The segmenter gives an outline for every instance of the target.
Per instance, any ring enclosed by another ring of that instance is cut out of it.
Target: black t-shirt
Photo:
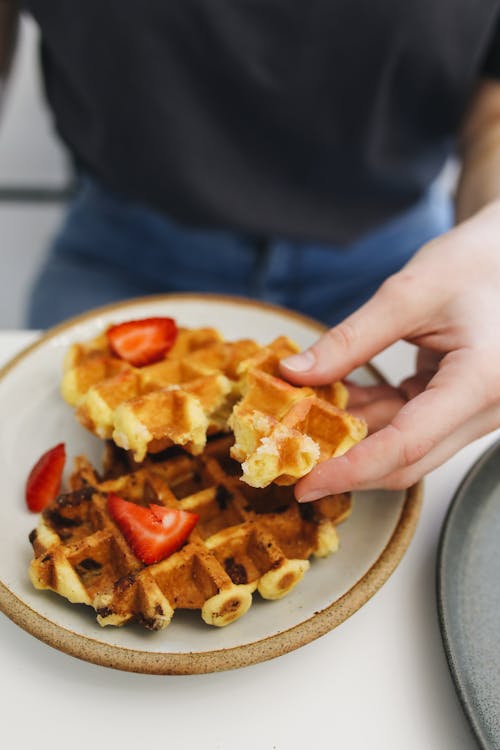
[[[83,4],[59,0],[26,0],[25,5],[41,26],[45,85],[58,130],[79,165],[113,189],[190,225],[234,228],[262,238],[272,236],[346,243],[415,202],[440,170],[451,148],[468,100],[486,59],[488,75],[500,67],[491,51],[499,0],[141,0],[86,0]]]

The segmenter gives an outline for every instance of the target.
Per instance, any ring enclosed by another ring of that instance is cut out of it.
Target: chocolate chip
[[[137,621],[146,628],[150,630],[159,630],[161,626],[158,621],[151,617],[147,617],[142,613],[137,614]]]
[[[73,528],[81,526],[83,522],[80,518],[70,518],[63,515],[56,509],[49,509],[45,514],[45,518],[55,527]]]
[[[218,505],[221,510],[225,510],[229,501],[233,499],[233,494],[223,485],[219,484],[216,489],[216,494],[215,498]]]
[[[90,486],[86,486],[74,491],[59,495],[56,501],[59,507],[73,507],[89,501],[92,497],[95,489]]]
[[[123,577],[116,581],[114,585],[115,590],[122,592],[134,584],[135,580],[135,576],[132,574]]]
[[[114,614],[112,610],[108,607],[101,607],[96,610],[97,614],[102,618],[106,618]]]
[[[83,568],[86,570],[91,571],[91,570],[95,571],[101,569],[102,567],[101,563],[91,558],[86,558],[79,562],[77,566]]]
[[[248,578],[247,573],[245,567],[241,563],[237,563],[233,557],[229,557],[224,560],[224,566],[227,573],[231,579],[233,583],[238,584],[245,584],[248,582]]]
[[[303,503],[299,504],[298,503],[300,516],[303,520],[312,522],[315,517],[315,512],[314,508],[313,503]]]

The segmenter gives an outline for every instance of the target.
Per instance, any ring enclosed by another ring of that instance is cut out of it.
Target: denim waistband
[[[220,229],[201,229],[184,226],[149,208],[118,196],[91,178],[85,176],[54,244],[53,259],[63,259],[68,268],[72,259],[101,265],[101,273],[127,274],[146,291],[208,291],[257,297],[298,310],[331,324],[343,317],[364,301],[387,276],[399,270],[421,245],[449,228],[453,219],[450,197],[435,184],[414,207],[344,247],[273,237],[257,239],[243,232]]]

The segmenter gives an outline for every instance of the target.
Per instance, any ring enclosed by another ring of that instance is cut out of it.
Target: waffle
[[[114,440],[117,445],[132,452],[137,462],[172,445],[180,445],[194,455],[202,454],[208,436],[221,431],[234,432],[236,440],[231,456],[242,464],[242,481],[258,489],[275,482],[283,485],[291,484],[310,471],[318,461],[340,455],[366,435],[366,425],[346,412],[347,390],[342,383],[310,388],[297,388],[283,381],[279,375],[279,360],[298,351],[297,345],[283,335],[264,347],[249,339],[225,343],[215,329],[181,329],[174,346],[162,361],[138,369],[112,355],[104,334],[87,343],[74,345],[68,353],[62,387],[64,399],[76,408],[77,417],[82,424],[101,438]]]
[[[137,368],[117,358],[110,352],[105,336],[100,336],[90,342],[72,345],[67,355],[61,391],[64,399],[76,409],[77,418],[88,429],[101,438],[114,440],[118,446],[132,451],[136,461],[142,461],[147,453],[159,452],[171,445],[179,445],[196,455],[202,452],[208,435],[227,428],[227,419],[234,403],[239,396],[237,367],[240,362],[256,353],[260,348],[253,340],[245,339],[234,342],[224,342],[213,328],[191,330],[181,329],[173,347],[163,360],[148,366]]]
[[[96,610],[98,624],[119,626],[135,620],[151,630],[158,630],[167,627],[176,609],[200,610],[203,620],[210,625],[225,626],[241,616],[250,608],[255,590],[265,599],[278,599],[289,593],[308,569],[310,557],[325,557],[338,548],[336,525],[349,515],[351,507],[350,495],[346,494],[324,498],[313,505],[298,506],[290,488],[273,485],[265,490],[256,490],[238,481],[239,466],[229,455],[232,437],[223,436],[210,440],[201,456],[196,457],[178,449],[170,450],[131,468],[129,455],[109,445],[102,478],[85,458],[78,457],[70,483],[70,491],[61,495],[46,508],[37,527],[30,536],[34,551],[29,576],[37,589],[51,589],[72,602],[89,605]],[[130,501],[142,504],[156,503],[197,512],[199,520],[184,546],[165,560],[146,566],[135,556],[107,511],[107,494],[113,492]]]
[[[231,450],[231,455],[242,464],[243,480],[253,487],[266,487],[272,482],[283,485],[294,484],[297,479],[310,471],[318,462],[343,454],[366,435],[366,424],[335,404],[343,401],[344,393],[338,387],[315,389],[304,387],[295,387],[267,372],[258,370],[248,370],[246,379],[244,396],[235,406],[228,422],[235,435],[235,444]]]

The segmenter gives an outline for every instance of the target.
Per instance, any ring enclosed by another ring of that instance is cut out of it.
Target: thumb
[[[329,383],[342,378],[399,339],[407,336],[418,322],[415,318],[417,306],[401,293],[406,284],[400,282],[400,274],[395,274],[382,285],[372,298],[342,322],[325,333],[310,347],[299,354],[284,358],[280,363],[281,374],[290,382],[296,384],[319,385]]]

